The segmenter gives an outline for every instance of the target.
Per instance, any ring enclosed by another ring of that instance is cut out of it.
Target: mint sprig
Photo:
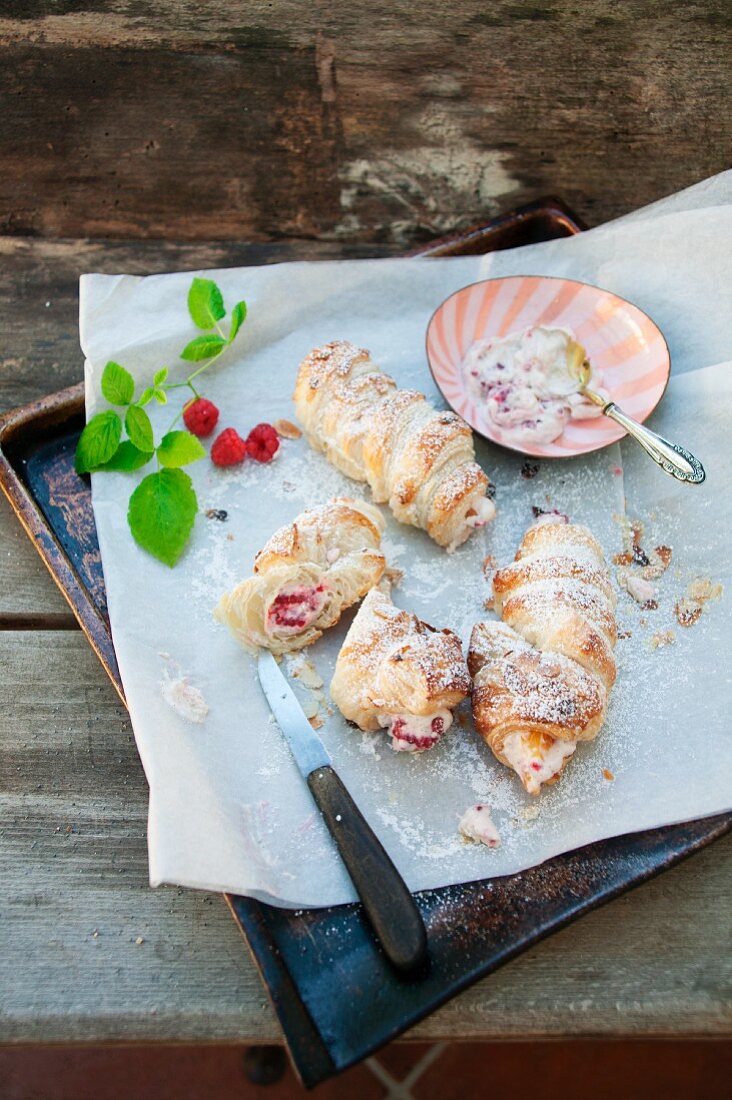
[[[188,388],[193,398],[201,397],[194,381],[216,361],[235,339],[247,315],[246,302],[240,301],[232,308],[228,334],[219,325],[226,315],[223,295],[213,280],[195,277],[188,293],[188,309],[191,320],[204,333],[187,343],[179,358],[200,365],[182,382],[169,381],[169,368],[164,366],[155,371],[151,384],[144,387],[135,401],[135,379],[122,365],[110,360],[102,373],[101,390],[106,402],[125,412],[108,409],[93,416],[81,434],[75,456],[75,467],[80,474],[95,472],[134,472],[155,459],[159,469],[144,477],[130,497],[127,523],[136,542],[149,553],[171,567],[176,564],[188,543],[198,510],[198,503],[190,476],[181,469],[206,455],[199,438],[187,431],[175,430],[182,408],[157,445],[151,420],[145,409],[152,401],[165,406],[170,391]]]

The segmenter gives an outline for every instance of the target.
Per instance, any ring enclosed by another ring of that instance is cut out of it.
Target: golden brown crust
[[[496,623],[478,623],[471,637],[468,664],[474,676],[473,708],[478,730],[489,743],[518,731],[571,741],[591,740],[597,735],[604,719],[607,695],[602,683],[575,662],[555,653],[545,653],[528,644],[516,633],[504,634],[502,629],[496,646]],[[486,643],[494,645],[491,658],[479,657],[482,646],[485,653]]]

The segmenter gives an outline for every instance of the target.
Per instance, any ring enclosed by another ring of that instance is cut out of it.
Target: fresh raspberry
[[[248,454],[255,460],[259,462],[270,462],[279,449],[280,443],[279,437],[274,427],[267,423],[260,423],[251,430],[246,442]]]
[[[209,399],[199,397],[191,400],[183,408],[183,420],[187,429],[198,437],[207,437],[212,433],[219,419],[219,410]]]
[[[227,467],[237,465],[244,461],[247,454],[247,444],[234,428],[227,428],[218,435],[211,448],[210,457],[214,464],[219,467]]]

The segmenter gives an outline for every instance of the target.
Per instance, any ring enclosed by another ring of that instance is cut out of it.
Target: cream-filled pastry
[[[487,498],[488,478],[475,461],[472,429],[454,412],[435,410],[422,393],[398,389],[394,380],[378,368],[367,351],[345,341],[335,341],[312,351],[300,365],[294,396],[296,411],[310,444],[351,479],[369,483],[375,502],[388,504],[398,521],[426,530],[440,546],[453,550],[494,518],[496,506]]]
[[[379,546],[385,522],[377,509],[367,503],[339,497],[320,507],[302,513],[290,524],[277,531],[255,558],[254,574],[222,597],[214,613],[217,619],[228,626],[239,642],[249,650],[263,647],[279,653],[300,649],[312,643],[337,622],[343,611],[363,597],[367,591],[380,581],[385,569],[385,560]]]
[[[452,723],[452,710],[469,694],[470,681],[459,637],[450,630],[437,630],[393,604],[386,582],[368,593],[355,617],[338,657],[330,690],[333,700],[346,718],[366,732],[383,728],[389,731],[392,746],[396,751],[421,752],[436,745]]]
[[[498,759],[515,770],[529,794],[538,794],[542,786],[554,782],[580,742],[594,739],[604,722],[609,692],[617,675],[613,651],[618,633],[614,613],[616,600],[601,548],[586,527],[544,519],[526,532],[514,562],[493,575],[494,605],[503,620],[477,623],[471,637],[468,662],[474,681],[472,705],[476,728]]]

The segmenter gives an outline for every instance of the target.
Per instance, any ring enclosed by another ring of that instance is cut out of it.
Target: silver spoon
[[[584,348],[574,340],[568,351],[568,364],[570,372],[579,382],[580,391],[591,401],[602,409],[603,414],[615,422],[634,438],[660,468],[678,480],[686,483],[699,484],[705,480],[706,474],[702,463],[692,454],[679,444],[673,443],[641,424],[628,415],[613,401],[607,401],[588,385],[593,372]]]

